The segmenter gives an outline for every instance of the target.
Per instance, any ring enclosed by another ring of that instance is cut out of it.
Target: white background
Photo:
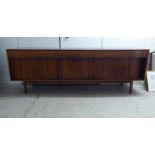
[[[155,123],[154,119],[100,119],[63,119],[56,119],[51,119],[9,119],[4,119],[0,120],[0,138],[0,147],[1,145],[0,153],[4,155],[8,155],[12,154],[19,155],[35,155],[33,154],[42,155],[80,155],[105,155],[103,154],[110,155],[132,155],[130,154],[139,155],[154,155],[155,151],[154,149],[155,129]]]
[[[73,0],[12,0],[1,0],[0,11],[0,22],[1,20],[0,29],[0,36],[31,36],[35,37],[40,36],[45,37],[50,36],[56,37],[60,36],[64,37],[68,36],[73,37],[99,37],[103,36],[108,37],[120,36],[143,37],[154,37],[155,35],[154,26],[155,28],[154,15],[154,0]]]

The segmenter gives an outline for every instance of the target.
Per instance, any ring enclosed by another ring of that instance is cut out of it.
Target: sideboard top
[[[51,51],[147,51],[150,49],[137,49],[139,48],[132,49],[128,48],[130,49],[121,49],[123,48],[119,49],[112,49],[114,48],[110,49],[109,48],[107,49],[88,49],[90,48],[86,49],[79,49],[81,48],[77,49],[59,49],[45,48],[12,48],[10,49],[6,49],[9,50],[17,50],[32,51],[38,51],[39,50],[44,51],[42,50]]]
[[[87,57],[94,58],[111,57],[131,57],[144,58],[148,57],[149,53],[149,49],[7,49],[7,53],[9,57],[15,57],[13,56],[20,57],[26,57],[24,56],[33,57],[70,57]]]

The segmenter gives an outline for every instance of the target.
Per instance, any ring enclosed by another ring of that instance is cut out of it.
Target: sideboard
[[[99,84],[105,82],[117,82],[121,84],[126,82],[130,84],[129,89],[129,93],[132,93],[133,81],[136,80],[144,80],[149,51],[148,49],[116,49],[109,50],[111,49],[105,50],[107,49],[101,50],[64,50],[42,49],[7,49],[8,62],[11,80],[19,81],[23,81],[25,94],[28,92],[27,88],[27,84]]]

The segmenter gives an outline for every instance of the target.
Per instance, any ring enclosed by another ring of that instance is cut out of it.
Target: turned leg
[[[24,93],[27,94],[28,93],[27,84],[26,82],[23,82],[24,88]]]
[[[133,81],[130,81],[129,92],[129,94],[132,94],[133,85]]]

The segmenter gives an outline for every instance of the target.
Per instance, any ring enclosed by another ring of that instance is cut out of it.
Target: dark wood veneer
[[[96,84],[104,82],[120,82],[121,84],[124,82],[130,82],[130,93],[132,92],[132,88],[133,80],[143,80],[144,78],[147,60],[149,54],[149,50],[145,49],[140,49],[126,50],[120,49],[114,50],[62,50],[40,49],[8,49],[7,51],[11,80],[20,80],[24,82],[25,92],[27,92],[27,83],[41,83],[64,84]]]

